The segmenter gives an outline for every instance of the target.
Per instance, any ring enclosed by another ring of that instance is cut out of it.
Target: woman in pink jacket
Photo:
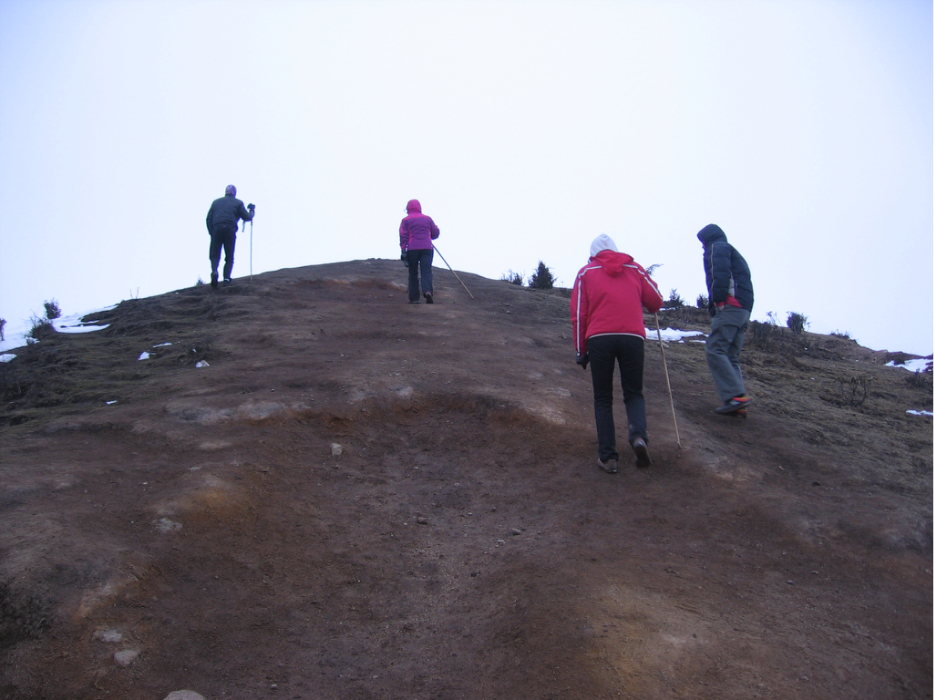
[[[433,281],[432,274],[433,246],[432,241],[440,236],[440,230],[429,216],[422,214],[420,203],[416,198],[407,203],[407,215],[402,221],[400,227],[400,245],[402,252],[402,258],[408,268],[409,273],[408,292],[410,304],[419,304],[419,268],[421,271],[421,289],[427,303],[433,303]]]
[[[661,308],[663,298],[655,284],[642,267],[626,254],[618,252],[615,244],[609,236],[602,234],[592,242],[590,262],[579,271],[573,286],[570,309],[577,361],[585,370],[590,362],[594,395],[594,408],[599,448],[599,467],[609,473],[617,473],[619,456],[616,445],[612,384],[615,364],[619,365],[621,382],[628,421],[628,439],[636,456],[637,467],[651,466],[647,445],[647,424],[643,385],[645,326],[643,318],[643,306],[652,314]]]

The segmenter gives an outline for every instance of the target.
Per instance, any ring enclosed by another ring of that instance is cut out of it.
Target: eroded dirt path
[[[402,270],[388,261],[363,261],[260,275],[253,287],[210,298],[207,290],[185,290],[177,302],[200,322],[137,330],[110,336],[115,371],[133,372],[130,348],[199,341],[211,367],[199,371],[166,352],[109,407],[59,412],[3,430],[0,518],[4,616],[0,695],[11,698],[159,698],[184,687],[215,698],[922,698],[931,696],[930,478],[899,456],[897,470],[878,462],[879,479],[864,478],[877,462],[863,454],[847,465],[836,446],[807,443],[794,419],[763,409],[746,421],[712,416],[696,345],[669,348],[683,447],[676,447],[658,348],[648,352],[647,382],[654,467],[611,477],[596,469],[589,378],[573,364],[563,299],[461,274],[478,299],[472,304],[451,274],[437,270],[437,305],[406,306]],[[126,667],[113,660],[120,649],[140,652]],[[104,630],[118,630],[120,642],[104,641]]]

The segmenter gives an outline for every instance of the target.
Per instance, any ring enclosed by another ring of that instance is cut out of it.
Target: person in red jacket
[[[647,467],[651,465],[647,444],[647,423],[643,387],[645,327],[642,307],[655,314],[661,307],[664,298],[644,269],[629,255],[619,252],[610,236],[602,234],[592,242],[590,262],[579,271],[573,286],[570,308],[577,362],[585,369],[590,362],[594,395],[594,408],[599,449],[599,467],[609,473],[618,473],[618,455],[613,411],[613,385],[614,366],[618,363],[628,422],[628,440],[636,456],[636,466]]]

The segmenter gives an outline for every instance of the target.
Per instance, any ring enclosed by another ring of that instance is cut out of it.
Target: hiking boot
[[[425,298],[426,304],[433,304],[433,297],[432,293],[429,292],[424,294]]]
[[[418,304],[421,302],[418,300],[411,300],[407,303],[412,304]]]
[[[223,281],[223,286],[228,287],[232,285],[232,280],[229,278],[225,278]]]
[[[651,466],[652,462],[650,457],[645,439],[640,437],[635,439],[632,443],[632,448],[636,456],[636,466],[640,468],[645,468]]]
[[[210,280],[210,285],[212,289],[216,289],[218,286],[218,276],[217,272],[212,272]]]
[[[740,411],[745,411],[746,408],[751,401],[751,399],[745,395],[740,395],[727,400],[723,405],[715,409],[715,412],[719,414],[731,414]]]
[[[606,461],[603,461],[598,458],[598,464],[601,470],[609,474],[614,474],[618,473],[618,459],[610,459]]]

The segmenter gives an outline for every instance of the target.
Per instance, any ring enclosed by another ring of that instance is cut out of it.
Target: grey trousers
[[[725,402],[736,396],[746,394],[739,358],[749,320],[750,312],[744,309],[732,306],[726,306],[718,310],[711,323],[711,331],[706,342],[706,360],[721,399]]]

